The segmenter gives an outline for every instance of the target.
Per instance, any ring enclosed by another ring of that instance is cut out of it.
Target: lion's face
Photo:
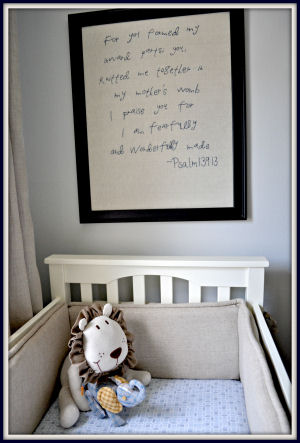
[[[86,306],[80,311],[74,324],[71,330],[71,338],[69,342],[70,352],[69,356],[72,363],[78,365],[79,374],[82,379],[84,384],[89,383],[96,383],[108,377],[110,373],[122,375],[126,369],[135,367],[136,363],[133,346],[133,336],[127,329],[126,323],[124,320],[122,311],[117,307],[113,307],[109,302],[102,306],[96,302],[90,306]]]
[[[117,322],[104,315],[95,318],[88,323],[83,332],[83,349],[87,363],[96,373],[100,374],[114,369],[125,360],[128,352],[128,347],[125,333]]]

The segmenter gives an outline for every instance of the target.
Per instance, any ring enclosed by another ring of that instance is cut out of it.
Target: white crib
[[[142,305],[146,304],[146,297],[145,280],[146,276],[159,276],[160,282],[160,301],[162,305],[169,305],[173,303],[173,279],[178,278],[188,281],[188,303],[193,304],[200,304],[203,287],[217,287],[217,302],[225,302],[231,300],[231,288],[245,288],[245,301],[255,317],[265,351],[271,362],[277,375],[279,384],[288,410],[292,413],[292,401],[291,384],[288,376],[265,321],[262,310],[264,299],[264,269],[270,265],[265,257],[187,257],[117,256],[77,255],[52,255],[44,260],[49,266],[52,302],[26,324],[10,337],[9,346],[12,349],[25,339],[32,330],[58,306],[72,303],[70,285],[75,283],[80,285],[81,302],[90,305],[93,301],[93,285],[106,285],[106,301],[115,304],[123,304],[119,301],[118,280],[125,277],[132,277],[133,304]]]

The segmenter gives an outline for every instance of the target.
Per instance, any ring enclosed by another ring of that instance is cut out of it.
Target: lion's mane
[[[128,347],[128,353],[125,359],[115,370],[106,372],[99,374],[94,371],[88,364],[84,356],[83,343],[83,332],[79,328],[79,321],[84,318],[89,322],[96,317],[102,315],[102,306],[95,302],[93,305],[84,307],[79,313],[75,322],[71,330],[71,338],[68,345],[71,349],[69,355],[70,359],[73,364],[79,364],[79,374],[83,380],[83,384],[92,383],[96,383],[104,380],[113,375],[123,375],[127,367],[132,368],[136,365],[136,361],[132,341],[133,343],[133,335],[128,330],[123,316],[123,312],[117,307],[113,307],[110,318],[118,323],[121,327],[126,335]]]

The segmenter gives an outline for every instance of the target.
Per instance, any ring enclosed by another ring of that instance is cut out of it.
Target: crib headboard
[[[133,287],[133,303],[142,304],[146,303],[145,288],[145,275],[156,275],[160,277],[160,287],[161,303],[173,303],[173,278],[180,278],[188,281],[188,299],[190,303],[196,303],[201,301],[201,287],[217,287],[217,297],[218,301],[230,300],[230,289],[236,287],[245,288],[245,300],[251,304],[263,305],[264,289],[264,268],[270,265],[265,257],[200,257],[194,256],[190,257],[174,256],[170,257],[154,256],[117,256],[95,255],[51,255],[45,259],[45,263],[49,265],[50,279],[52,299],[60,299],[70,303],[70,283],[80,283],[82,302],[89,303],[93,301],[92,284],[105,284],[107,289],[107,301],[111,303],[119,303],[118,279],[126,277],[132,277]]]

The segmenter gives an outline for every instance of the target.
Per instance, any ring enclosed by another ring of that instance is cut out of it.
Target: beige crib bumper
[[[253,317],[243,301],[239,299],[220,303],[206,303],[182,305],[160,305],[152,304],[144,305],[122,304],[128,328],[135,336],[134,344],[139,368],[149,370],[153,377],[163,378],[230,379],[241,379],[244,387],[245,400],[250,431],[254,434],[287,434],[290,430],[288,420],[277,395],[262,347],[259,342]],[[84,304],[74,303],[68,307],[63,304],[58,304],[16,345],[9,351],[9,434],[30,434],[39,423],[49,405],[62,361],[68,350],[67,345],[70,335],[70,328]]]
[[[57,378],[62,360],[67,352],[67,344],[70,333],[68,313],[67,305],[60,304],[52,310],[17,344],[9,351],[9,434],[31,434],[38,424],[49,406],[51,397]]]

